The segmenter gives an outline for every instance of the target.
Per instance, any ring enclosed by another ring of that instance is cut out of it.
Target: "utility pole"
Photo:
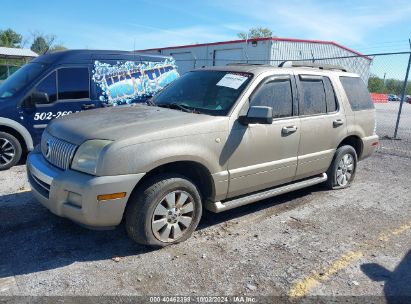
[[[411,39],[409,39],[410,52],[409,57],[408,64],[405,77],[404,84],[403,84],[401,100],[398,113],[395,129],[394,134],[394,139],[396,139],[401,115],[402,109],[403,104],[406,96],[406,90],[410,68],[411,62]]]

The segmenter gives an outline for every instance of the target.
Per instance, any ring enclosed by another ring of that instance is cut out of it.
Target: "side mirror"
[[[248,111],[247,115],[245,116],[240,116],[239,118],[239,122],[244,125],[253,124],[272,124],[273,118],[273,112],[272,107],[262,106],[251,106]]]
[[[49,102],[49,97],[47,93],[43,92],[34,91],[33,93],[32,91],[30,103],[33,107],[36,104],[48,104]]]

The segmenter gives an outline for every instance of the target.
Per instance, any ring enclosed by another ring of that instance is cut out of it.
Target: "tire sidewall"
[[[178,243],[186,240],[190,237],[197,227],[202,215],[202,208],[201,197],[197,188],[190,180],[182,176],[178,175],[167,174],[155,179],[145,184],[147,185],[137,193],[137,199],[130,203],[139,205],[130,207],[133,208],[138,208],[135,213],[140,220],[130,219],[130,214],[126,214],[126,225],[137,225],[134,230],[138,233],[142,233],[143,238],[136,241],[149,245],[163,247]],[[181,190],[187,192],[192,196],[194,204],[194,210],[193,219],[190,225],[185,232],[183,236],[174,242],[163,242],[157,239],[152,230],[152,218],[155,210],[159,203],[167,194],[177,190]],[[157,183],[162,183],[161,187],[157,191],[153,191],[153,187],[157,187]]]
[[[12,135],[8,133],[2,132],[0,132],[0,138],[3,138],[8,140],[13,146],[15,150],[15,155],[11,162],[9,164],[5,165],[0,165],[0,171],[9,169],[10,168],[16,165],[20,160],[22,153],[22,148],[20,143],[17,138],[16,138]]]
[[[178,190],[186,191],[188,193],[193,197],[194,203],[194,212],[193,219],[190,225],[182,237],[175,242],[176,243],[181,242],[189,238],[196,228],[198,224],[201,217],[202,210],[201,203],[201,199],[195,186],[187,184],[188,180],[183,179],[179,178],[181,179],[176,179],[151,198],[152,202],[147,210],[147,215],[145,221],[145,230],[150,234],[150,238],[152,237],[159,242],[166,245],[175,243],[165,243],[161,241],[156,238],[152,229],[152,219],[155,209],[163,198],[169,193]]]
[[[346,145],[337,149],[337,150],[334,157],[333,162],[328,172],[327,173],[329,177],[331,184],[330,182],[330,187],[333,189],[342,189],[346,188],[350,186],[355,177],[357,166],[358,161],[356,152],[354,148],[350,146]],[[346,154],[350,154],[353,158],[354,162],[354,170],[349,181],[348,182],[345,186],[342,186],[338,184],[336,175],[339,163],[341,160]]]

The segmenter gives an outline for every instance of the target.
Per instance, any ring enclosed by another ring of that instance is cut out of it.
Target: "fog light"
[[[82,196],[79,194],[72,192],[69,191],[68,193],[67,200],[68,203],[75,205],[79,207],[82,207]]]
[[[126,196],[126,192],[119,192],[121,193],[106,194],[98,195],[97,198],[98,201],[112,200],[117,199],[124,198]]]

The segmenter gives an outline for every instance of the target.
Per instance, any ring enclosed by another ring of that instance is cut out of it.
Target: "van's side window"
[[[324,87],[323,83],[322,78],[304,78],[306,77],[300,79],[301,86],[303,98],[303,103],[300,107],[300,115],[309,115],[327,113],[326,103],[326,99]]]
[[[56,76],[56,72],[53,72],[40,82],[37,86],[35,90],[40,93],[45,93],[48,95],[49,103],[54,103],[57,99],[57,95]]]
[[[274,79],[268,81],[258,88],[255,94],[253,94],[250,101],[250,105],[255,106],[268,106],[273,108],[273,117],[275,118],[288,117],[292,116],[292,98],[291,81],[288,79]]]
[[[89,93],[89,73],[88,68],[62,68],[58,70],[58,99],[78,99],[89,98],[90,94]]]

